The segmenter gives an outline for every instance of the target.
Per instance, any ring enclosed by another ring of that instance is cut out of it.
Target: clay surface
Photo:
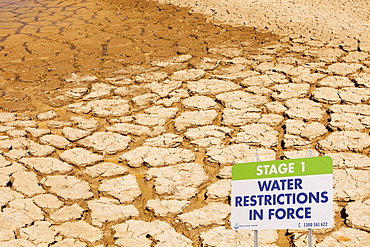
[[[366,1],[218,1],[171,1],[173,5],[160,1],[115,0],[111,1],[87,0],[47,1],[0,0],[0,246],[131,246],[253,246],[253,233],[231,230],[230,221],[231,167],[237,162],[255,162],[255,154],[259,155],[261,161],[307,157],[310,149],[313,156],[332,156],[334,163],[334,224],[330,229],[314,230],[315,246],[368,246],[370,239],[369,229],[370,74],[369,7]],[[307,231],[288,230],[259,231],[260,246],[307,246]]]

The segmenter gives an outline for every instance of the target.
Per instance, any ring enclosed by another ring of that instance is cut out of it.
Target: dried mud
[[[212,22],[207,16],[193,12],[188,8],[148,1],[123,0],[101,1],[0,1],[0,150],[0,188],[10,188],[13,198],[4,200],[0,217],[7,220],[9,209],[35,218],[13,227],[4,224],[0,236],[0,246],[90,246],[136,246],[138,242],[123,242],[128,240],[145,242],[149,246],[252,246],[250,233],[236,233],[228,240],[229,214],[223,216],[221,208],[230,204],[230,195],[221,193],[223,186],[217,187],[214,195],[209,192],[211,186],[231,178],[225,170],[234,163],[254,159],[251,154],[259,153],[262,160],[305,157],[308,149],[314,149],[314,155],[333,155],[335,163],[335,224],[332,228],[314,231],[316,246],[363,246],[370,242],[369,224],[360,220],[356,212],[347,214],[346,209],[356,201],[366,210],[370,196],[367,181],[369,177],[370,77],[370,51],[357,42],[344,42],[340,39],[325,41],[296,35],[280,36],[270,32],[262,32],[254,27],[239,26]],[[261,245],[266,246],[305,246],[306,231],[279,230],[261,234]],[[180,210],[161,214],[159,208],[149,208],[148,200],[187,202]],[[56,164],[51,162],[40,168],[26,159],[35,157],[50,158],[68,163],[71,167],[58,170]],[[209,205],[213,214],[196,226],[191,225],[189,213],[198,212]],[[41,206],[35,197],[45,194],[54,196],[63,203],[59,206]],[[60,221],[53,220],[55,211],[76,204],[82,208],[83,212],[71,211]],[[57,185],[68,180],[80,186],[70,195]],[[50,233],[37,237],[38,222],[49,222]],[[112,209],[124,205],[114,217],[99,209],[98,202]],[[226,239],[224,243],[215,245],[208,239],[221,227],[219,236]],[[136,236],[125,223],[139,225],[137,230],[148,227],[146,234]],[[244,131],[247,126],[254,126],[261,135]],[[26,202],[42,210],[19,208]],[[101,155],[89,164],[83,163],[95,155]],[[221,221],[216,217],[212,207],[220,211]],[[90,153],[81,158],[81,147]],[[76,154],[66,157],[67,150],[75,150]],[[21,185],[21,175],[30,185]],[[170,183],[173,176],[182,184]],[[180,194],[194,188],[194,194]],[[132,191],[120,193],[127,185]],[[348,186],[340,181],[354,180]],[[158,228],[166,237],[152,231]],[[199,171],[191,163],[201,164]],[[160,191],[164,183],[168,187],[166,191]],[[107,162],[104,169],[97,166]],[[186,163],[190,168],[178,167]],[[214,129],[200,129],[207,126]],[[365,210],[364,217],[370,217]]]

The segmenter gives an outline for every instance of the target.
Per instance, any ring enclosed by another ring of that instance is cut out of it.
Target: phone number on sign
[[[328,222],[306,222],[302,223],[298,223],[298,227],[300,228],[304,227],[302,228],[308,228],[323,227],[328,227]]]

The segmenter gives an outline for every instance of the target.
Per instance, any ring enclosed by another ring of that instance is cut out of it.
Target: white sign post
[[[235,164],[232,169],[232,194],[231,225],[233,229],[238,230],[288,229],[297,229],[328,228],[332,226],[333,222],[333,190],[332,159],[327,156],[319,157],[283,160]]]

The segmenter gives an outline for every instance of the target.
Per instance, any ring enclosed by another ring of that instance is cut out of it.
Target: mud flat
[[[369,129],[370,125],[370,53],[357,42],[343,42],[339,39],[323,40],[304,38],[295,34],[284,36],[250,27],[215,23],[187,8],[147,1],[131,1],[107,3],[98,1],[0,1],[0,186],[1,195],[0,246],[253,246],[252,232],[236,232],[229,227],[231,166],[237,162],[253,162],[256,153],[263,160],[306,157],[310,148],[314,156],[329,155],[334,159],[335,225],[331,228],[314,232],[315,246],[366,246],[370,241]],[[260,246],[306,246],[306,231],[286,230],[260,232]]]
[[[222,1],[208,0],[204,1],[192,0],[188,1],[178,0],[160,0],[157,2],[174,4],[178,6],[189,7],[191,11],[208,15],[211,19],[229,23],[233,25],[242,25],[255,27],[261,30],[269,30],[279,34],[287,35],[292,34],[299,35],[306,38],[314,38],[326,41],[335,38],[340,38],[342,42],[358,42],[369,47],[370,27],[370,5],[368,2],[359,0],[351,1],[340,0],[336,1],[327,0],[323,1],[315,0],[310,1],[300,0],[291,1],[291,0],[274,1],[262,0],[250,0],[244,1],[230,0]]]

